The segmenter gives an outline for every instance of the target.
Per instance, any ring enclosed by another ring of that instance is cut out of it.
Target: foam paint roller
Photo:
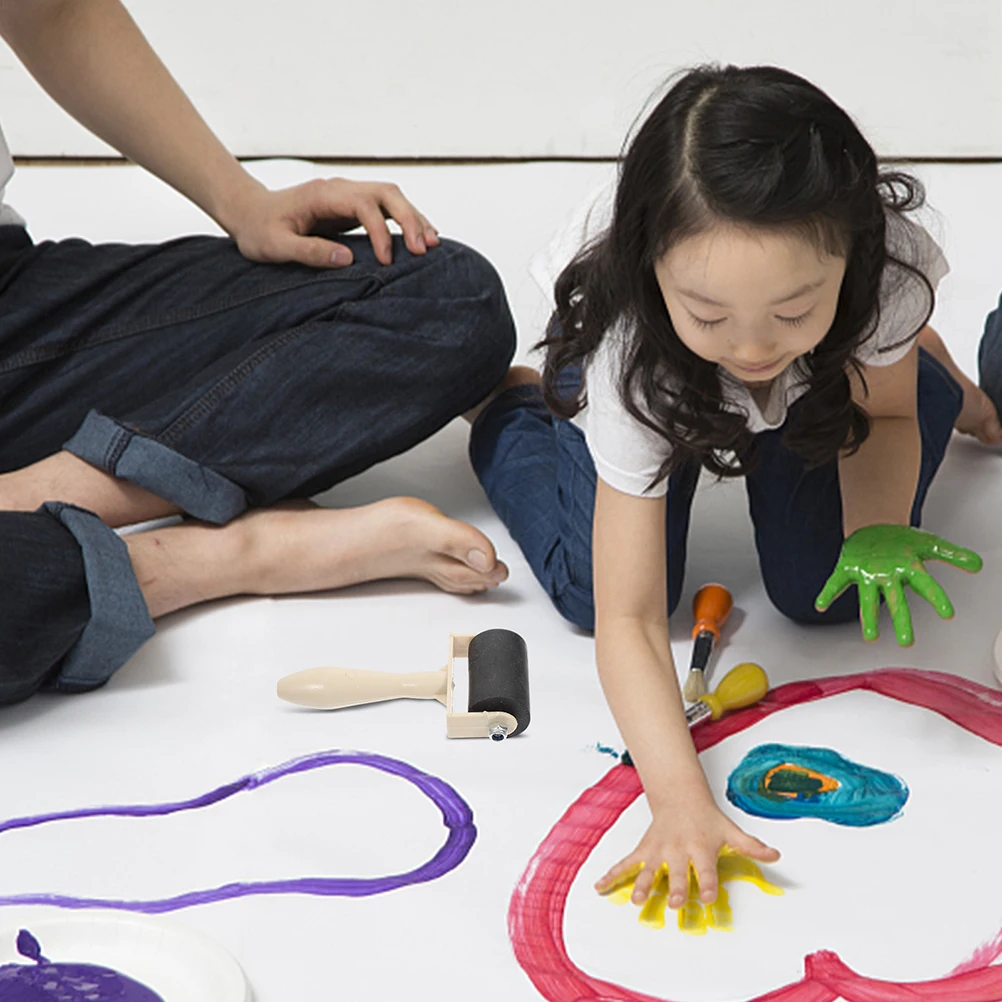
[[[295,704],[321,709],[334,709],[399,698],[436,699],[446,707],[447,737],[489,737],[496,742],[525,731],[529,723],[528,655],[525,642],[519,634],[503,629],[492,629],[473,635],[450,634],[448,662],[441,670],[404,674],[335,667],[310,668],[282,678],[278,683],[278,697]],[[466,711],[458,711],[454,705],[453,664],[456,658],[468,660],[469,692]]]

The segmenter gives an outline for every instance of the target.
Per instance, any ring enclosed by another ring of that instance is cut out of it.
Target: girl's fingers
[[[644,863],[630,856],[614,866],[595,883],[595,889],[601,893],[608,893],[636,878],[644,867]]]
[[[700,899],[703,903],[708,904],[716,900],[718,889],[718,875],[716,858],[703,853],[693,855],[692,859],[700,892]]]
[[[930,575],[923,570],[912,575],[909,580],[909,584],[915,592],[928,601],[942,618],[948,619],[953,617],[954,609],[947,594],[940,584]]]
[[[878,586],[871,580],[863,579],[858,582],[858,593],[859,611],[864,639],[868,641],[873,641],[877,639],[879,634],[878,624],[879,602],[879,593]]]
[[[689,880],[689,857],[676,854],[666,860],[669,870],[669,881],[668,902],[671,909],[676,910],[684,904],[688,896]]]
[[[911,646],[914,639],[910,612],[902,584],[897,578],[884,585],[883,592],[885,601],[891,616],[893,626],[897,640],[900,646]]]
[[[983,562],[979,554],[967,548],[956,546],[941,538],[934,536],[929,549],[929,556],[924,559],[934,558],[949,563],[958,568],[973,573],[981,570]]]
[[[658,872],[659,867],[646,862],[644,867],[637,876],[631,900],[634,904],[639,905],[643,904],[647,899],[649,895],[653,884]]]
[[[829,577],[815,601],[815,607],[820,611],[825,611],[835,599],[839,597],[852,583],[849,577],[840,566]]]
[[[764,862],[776,862],[780,857],[780,853],[774,848],[769,846],[760,840],[735,827],[728,839],[727,845],[737,852],[754,859]]]

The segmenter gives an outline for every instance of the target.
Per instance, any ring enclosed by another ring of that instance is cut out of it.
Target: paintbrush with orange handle
[[[694,643],[689,673],[683,688],[683,696],[690,704],[706,694],[706,667],[715,642],[719,640],[721,629],[733,608],[733,600],[729,590],[720,584],[710,583],[699,588],[693,600],[693,610],[695,621],[692,633]]]

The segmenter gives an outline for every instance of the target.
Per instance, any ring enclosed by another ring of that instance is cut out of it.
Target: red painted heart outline
[[[532,857],[512,895],[508,916],[509,935],[517,960],[542,996],[550,1002],[669,1002],[588,976],[571,961],[563,941],[563,921],[566,899],[577,873],[600,839],[643,790],[635,769],[618,765],[580,796],[558,821]],[[936,672],[889,668],[862,674],[791,683],[773,689],[760,704],[693,728],[693,741],[700,752],[783,709],[855,690],[868,691],[936,712],[968,731],[1002,747],[1002,693],[958,677]],[[818,951],[805,957],[805,978],[747,1002],[907,1002],[1000,1002],[1002,998],[1002,966],[991,966],[1002,953],[1002,930],[945,978],[922,982],[900,983],[870,979],[851,970],[832,951]]]

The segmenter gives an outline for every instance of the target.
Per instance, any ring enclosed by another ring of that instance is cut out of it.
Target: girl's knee
[[[591,590],[579,587],[573,586],[563,589],[558,595],[551,595],[551,599],[555,607],[565,620],[583,630],[590,632],[594,631],[595,621],[594,604]]]
[[[804,625],[826,625],[850,622],[858,617],[858,607],[854,588],[844,593],[824,612],[819,611],[814,603],[823,586],[815,583],[809,585],[793,580],[780,583],[766,581],[766,589],[773,606],[783,615],[794,622]]]

